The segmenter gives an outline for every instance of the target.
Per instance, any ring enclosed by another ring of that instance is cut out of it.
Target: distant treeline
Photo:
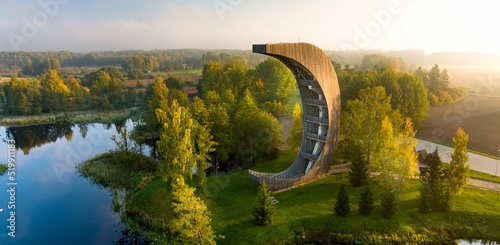
[[[157,70],[164,71],[187,68],[201,68],[206,62],[211,61],[226,63],[235,59],[254,67],[265,59],[262,55],[254,54],[249,50],[211,50],[189,49],[181,49],[177,50],[156,50],[144,51],[140,50],[118,51],[105,51],[85,53],[78,53],[66,51],[50,52],[0,52],[0,73],[7,75],[17,74],[21,72],[26,75],[40,75],[43,71],[43,63],[50,58],[57,59],[62,67],[99,67],[110,66],[127,68],[127,64],[134,56],[141,57],[146,63],[152,56],[157,62]],[[378,59],[382,56],[391,57],[391,60],[399,62],[399,70],[413,72],[418,66],[429,67],[435,64],[448,65],[458,65],[471,66],[500,64],[500,56],[491,54],[458,52],[445,52],[426,55],[423,51],[415,50],[385,51],[373,50],[362,50],[358,51],[325,51],[331,59],[342,65],[348,64],[356,70],[366,71],[373,68],[373,61]],[[370,58],[366,61],[364,57]]]
[[[154,57],[157,62],[157,69],[163,71],[168,71],[176,69],[191,68],[201,68],[206,62],[211,61],[221,62],[225,63],[236,59],[241,60],[253,67],[264,60],[265,56],[251,53],[251,51],[233,50],[213,50],[184,49],[180,50],[122,51],[108,51],[84,53],[78,53],[66,51],[50,52],[0,52],[0,71],[3,75],[7,75],[17,74],[21,72],[26,75],[38,75],[43,73],[45,63],[50,59],[58,60],[61,67],[103,67],[105,66],[124,67],[128,65],[124,64],[134,57],[139,57],[147,61],[150,57]]]

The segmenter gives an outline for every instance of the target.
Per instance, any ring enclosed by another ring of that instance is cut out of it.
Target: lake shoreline
[[[0,126],[11,127],[20,127],[38,125],[58,122],[63,121],[68,121],[74,123],[111,123],[117,121],[126,119],[130,117],[139,110],[136,108],[128,108],[120,110],[100,111],[89,110],[81,111],[75,111],[56,113],[38,115],[24,116],[5,116],[0,118]]]

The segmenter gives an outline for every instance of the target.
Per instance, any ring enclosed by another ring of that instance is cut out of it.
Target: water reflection
[[[114,148],[115,146],[110,137],[117,134],[117,128],[126,127],[132,131],[133,125],[132,121],[121,121],[116,123],[106,124],[78,124],[63,122],[27,127],[0,127],[0,149],[8,149],[6,139],[14,139],[17,150],[16,157],[16,175],[18,182],[16,195],[16,238],[8,237],[6,232],[7,208],[6,204],[9,200],[7,195],[0,194],[0,208],[5,211],[0,213],[0,225],[5,228],[0,230],[0,244],[130,244],[141,238],[135,238],[134,234],[124,230],[119,214],[114,212],[110,207],[113,195],[110,190],[101,188],[82,178],[75,172],[74,165]],[[7,175],[0,176],[0,184],[4,193],[8,182]],[[6,162],[8,151],[0,150],[0,162]]]
[[[14,139],[16,144],[16,149],[21,149],[24,155],[28,155],[33,148],[41,147],[43,145],[56,142],[59,139],[65,138],[67,142],[71,142],[73,138],[73,129],[76,125],[79,129],[79,132],[84,140],[86,137],[89,129],[89,125],[84,123],[76,124],[71,122],[63,121],[54,123],[21,127],[14,127],[6,128],[6,139]],[[103,124],[102,125],[105,130],[109,130],[114,126],[117,132],[127,125],[126,118],[113,123]]]

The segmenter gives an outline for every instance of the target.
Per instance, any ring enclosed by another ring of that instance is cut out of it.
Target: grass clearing
[[[0,125],[3,126],[13,127],[20,126],[26,126],[43,124],[52,123],[60,121],[70,121],[74,123],[112,123],[116,121],[123,120],[131,116],[131,109],[122,109],[124,110],[108,111],[103,112],[97,111],[73,111],[54,114],[47,114],[28,116],[16,116],[0,117]]]
[[[500,184],[500,177],[485,173],[474,170],[470,170],[470,177],[472,178],[489,181],[491,182],[498,183]]]
[[[209,177],[204,188],[197,191],[212,213],[213,227],[217,233],[222,235],[226,238],[217,242],[221,244],[282,244],[299,242],[304,234],[307,242],[330,241],[362,241],[362,239],[378,239],[384,241],[440,242],[444,238],[454,238],[493,240],[500,241],[500,194],[467,186],[463,193],[455,200],[456,204],[451,212],[437,212],[425,214],[419,213],[417,207],[420,184],[419,180],[409,180],[404,183],[404,189],[400,195],[399,210],[396,216],[390,220],[383,218],[380,212],[380,187],[372,188],[375,199],[375,209],[369,217],[359,215],[357,205],[362,189],[346,185],[350,197],[351,211],[347,217],[341,218],[334,215],[333,208],[336,194],[342,183],[348,184],[347,174],[335,174],[309,184],[278,193],[273,194],[280,202],[276,206],[276,212],[273,224],[265,227],[255,226],[251,212],[256,196],[258,184],[249,179],[247,170],[236,173]],[[169,220],[172,216],[167,186],[159,178],[137,195],[136,204],[148,213]],[[272,172],[284,170],[293,160],[295,156],[289,151],[283,151],[277,159],[261,161],[253,170]]]

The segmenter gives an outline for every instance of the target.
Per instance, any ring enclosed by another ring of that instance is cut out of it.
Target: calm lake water
[[[88,180],[80,176],[75,172],[75,164],[115,148],[114,142],[110,140],[111,135],[117,135],[117,127],[125,126],[130,130],[134,124],[130,121],[110,125],[98,124],[79,125],[68,123],[61,123],[19,128],[10,128],[0,127],[0,163],[6,163],[8,159],[8,139],[14,139],[16,146],[16,175],[15,210],[7,208],[11,197],[8,191],[10,181],[7,174],[0,177],[0,209],[4,209],[0,214],[0,244],[115,244],[122,236],[119,215],[113,212],[111,206],[111,192],[93,184]],[[15,211],[15,238],[8,235],[10,211]]]

